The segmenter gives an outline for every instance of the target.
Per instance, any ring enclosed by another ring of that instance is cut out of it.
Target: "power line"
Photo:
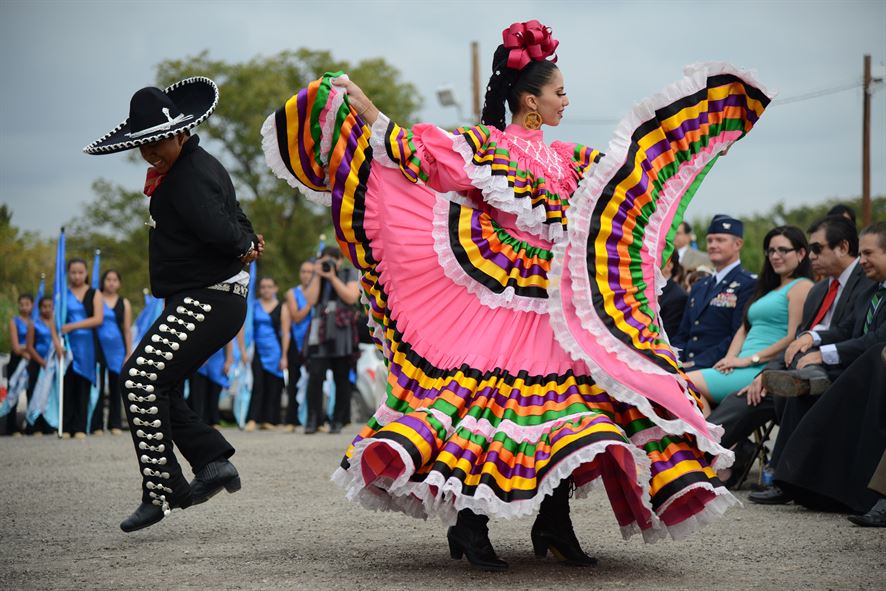
[[[809,100],[853,89],[863,87],[862,81],[854,81],[854,82],[810,92],[781,99],[777,99],[773,100],[772,105],[782,105]]]

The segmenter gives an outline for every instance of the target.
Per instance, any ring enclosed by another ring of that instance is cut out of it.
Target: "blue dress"
[[[94,341],[93,330],[80,328],[72,331],[67,335],[73,358],[72,371],[90,382],[95,384],[96,372],[96,355]],[[87,318],[86,307],[68,288],[67,292],[66,315],[66,323],[78,322]]]
[[[22,347],[26,347],[26,339],[28,327],[27,322],[20,317],[21,316],[16,316],[14,319],[19,341],[18,346]]]
[[[99,342],[109,371],[116,374],[120,373],[126,353],[125,348],[125,341],[117,320],[115,311],[106,302],[103,303],[104,313],[103,323],[96,329]]]
[[[787,293],[798,281],[810,281],[804,278],[799,278],[780,288],[770,292],[753,303],[748,310],[748,319],[750,327],[738,357],[745,358],[750,357],[788,335],[788,303]],[[764,366],[765,362],[747,367],[734,369],[730,374],[724,374],[712,368],[700,370],[714,401],[719,402],[729,394],[735,392],[749,385]]]
[[[300,322],[291,322],[291,333],[292,345],[297,351],[301,351],[303,346],[305,337],[307,333],[313,314],[312,308],[305,317]],[[300,285],[291,289],[293,293],[297,305],[297,309],[302,310],[307,304],[307,300]]]
[[[283,379],[283,373],[279,367],[282,349],[278,334],[273,324],[271,316],[263,308],[260,301],[256,300],[254,304],[254,336],[256,351],[263,370],[279,378]]]
[[[52,347],[52,335],[50,327],[39,317],[34,320],[34,330],[35,332],[34,347],[37,352],[42,358],[46,359]]]

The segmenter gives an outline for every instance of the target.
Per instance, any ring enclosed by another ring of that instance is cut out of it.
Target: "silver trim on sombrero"
[[[195,76],[180,81],[166,88],[163,93],[168,93],[172,90],[191,83],[200,82],[208,83],[214,89],[214,98],[212,103],[205,113],[188,124],[165,132],[142,138],[100,146],[102,142],[119,132],[129,121],[128,117],[108,133],[83,148],[84,153],[95,155],[99,154],[112,153],[130,149],[162,139],[169,138],[197,126],[208,118],[214,111],[218,104],[219,98],[219,91],[215,82],[205,76]]]

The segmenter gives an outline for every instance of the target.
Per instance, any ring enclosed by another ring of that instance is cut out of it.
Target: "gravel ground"
[[[599,566],[587,569],[563,567],[552,560],[534,559],[529,541],[530,520],[491,522],[491,537],[499,554],[511,563],[510,571],[498,574],[479,572],[448,558],[443,528],[438,520],[420,521],[397,514],[369,512],[347,501],[329,478],[355,428],[340,435],[224,432],[239,451],[234,458],[243,480],[243,490],[234,495],[221,494],[204,505],[173,513],[159,524],[136,533],[122,534],[117,524],[137,506],[139,481],[129,436],[93,437],[85,441],[61,440],[48,436],[4,438],[0,442],[0,498],[4,499],[0,536],[5,557],[0,563],[0,587],[10,590],[29,589],[353,589],[616,589],[883,589],[886,584],[886,529],[856,528],[840,515],[812,513],[796,506],[761,507],[748,504],[731,510],[724,519],[684,541],[644,545],[640,539],[622,540],[602,489],[573,504],[573,520],[585,550],[599,558]]]

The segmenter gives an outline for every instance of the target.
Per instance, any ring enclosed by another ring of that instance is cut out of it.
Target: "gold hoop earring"
[[[523,124],[525,128],[532,130],[539,130],[542,124],[542,119],[541,115],[537,112],[533,111],[526,114],[524,118]]]

